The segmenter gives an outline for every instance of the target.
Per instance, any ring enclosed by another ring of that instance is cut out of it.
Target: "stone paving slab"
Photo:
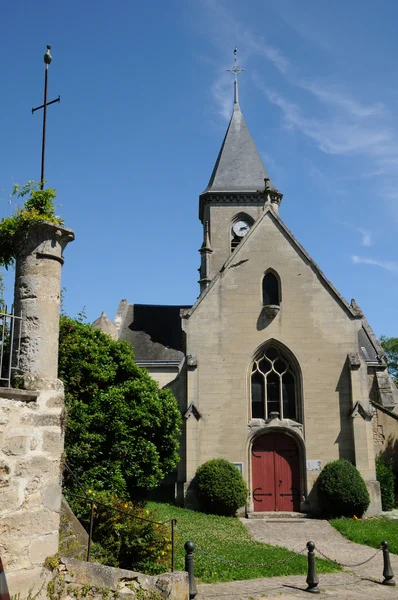
[[[197,600],[222,600],[229,598],[236,600],[256,600],[262,598],[277,598],[281,600],[291,600],[310,597],[306,591],[305,576],[289,576],[223,583],[198,585],[198,593]],[[362,579],[353,574],[343,572],[341,573],[320,575],[319,580],[320,597],[325,597],[332,599],[363,600],[369,598],[373,600],[398,599],[398,588],[381,585],[380,583]]]

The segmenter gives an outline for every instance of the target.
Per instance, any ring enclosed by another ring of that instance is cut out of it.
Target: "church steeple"
[[[237,48],[234,52],[234,66],[229,70],[234,76],[234,102],[232,115],[220,150],[207,187],[200,196],[199,207],[199,217],[204,227],[204,242],[201,248],[200,287],[202,293],[222,267],[230,255],[240,243],[253,224],[261,215],[265,205],[269,205],[277,212],[283,195],[274,187],[244,120],[239,103],[238,76],[244,70],[237,63]]]
[[[282,196],[273,185],[245,122],[239,103],[238,86],[238,75],[244,70],[237,63],[237,48],[234,52],[234,66],[227,70],[234,74],[234,101],[233,112],[217,159],[207,187],[201,196],[200,217],[203,223],[203,205],[210,199],[217,201],[215,195],[225,194],[233,195],[239,194],[241,201],[245,202],[261,202],[261,197],[257,195],[263,193],[262,203],[271,202],[277,210]]]

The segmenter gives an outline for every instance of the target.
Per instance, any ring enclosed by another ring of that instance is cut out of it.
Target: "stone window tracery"
[[[272,413],[278,413],[280,419],[288,419],[297,420],[298,413],[297,406],[297,379],[294,368],[287,356],[275,346],[268,346],[260,356],[254,361],[251,376],[251,396],[252,418],[259,418],[267,420]]]

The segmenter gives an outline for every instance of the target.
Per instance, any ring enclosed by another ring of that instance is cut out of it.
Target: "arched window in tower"
[[[270,345],[265,349],[253,363],[251,378],[251,410],[252,418],[259,418],[267,420],[271,415],[271,413],[278,414],[280,419],[287,419],[298,420],[298,378],[294,367],[290,359],[276,346]]]
[[[242,240],[244,236],[248,233],[253,224],[253,220],[248,215],[242,214],[236,215],[232,223],[231,230],[231,251],[232,253]]]
[[[273,272],[269,271],[264,275],[262,283],[262,300],[264,306],[271,305],[275,305],[279,306],[280,302],[280,283],[277,277]]]

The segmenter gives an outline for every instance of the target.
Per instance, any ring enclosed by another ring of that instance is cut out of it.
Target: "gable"
[[[350,319],[361,317],[348,303],[325,276],[321,270],[292,234],[281,220],[270,207],[266,207],[263,213],[237,248],[230,256],[204,293],[198,299],[192,308],[186,312],[186,317],[190,317],[212,291],[215,287],[219,287],[219,281],[226,277],[226,273],[235,269],[244,271],[243,264],[248,263],[245,268],[253,271],[253,276],[258,277],[268,268],[278,269],[277,265],[288,267],[295,265],[300,270],[300,266],[311,271],[319,284],[335,301]],[[294,276],[296,270],[281,268],[287,275]],[[303,275],[296,273],[297,278]],[[310,285],[316,285],[314,280]]]

